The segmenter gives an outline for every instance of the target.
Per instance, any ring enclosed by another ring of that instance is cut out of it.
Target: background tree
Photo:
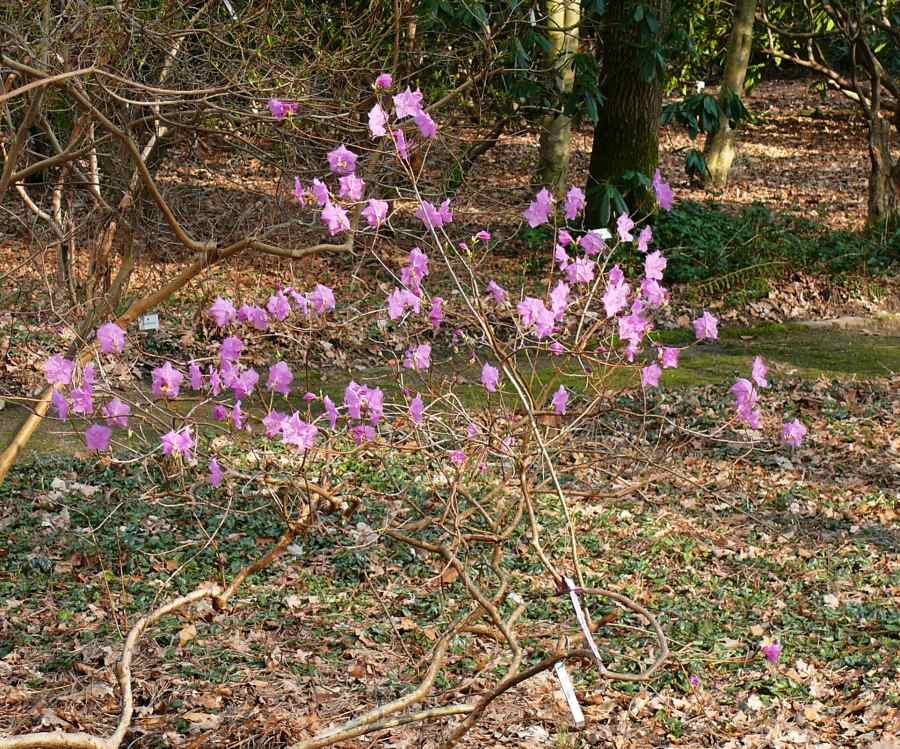
[[[614,209],[619,212],[642,205],[646,207],[650,201],[647,176],[652,174],[658,163],[658,135],[661,111],[665,64],[662,49],[662,41],[671,6],[670,0],[656,0],[646,3],[635,3],[628,0],[613,0],[606,7],[602,22],[601,39],[602,76],[600,90],[604,101],[595,127],[587,186],[588,205],[586,219],[588,227],[606,226]]]
[[[707,137],[704,152],[707,170],[706,185],[717,190],[725,187],[735,155],[735,135],[727,113],[731,109],[731,99],[743,96],[745,79],[752,49],[754,18],[758,0],[736,0],[732,30],[729,42],[725,69],[719,92],[719,118],[718,129]]]

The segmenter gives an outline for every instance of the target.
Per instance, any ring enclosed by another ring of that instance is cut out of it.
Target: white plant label
[[[159,317],[158,313],[148,313],[139,317],[139,331],[155,331],[159,330]]]
[[[585,724],[585,717],[576,695],[569,675],[564,664],[561,660],[555,664],[554,669],[572,716],[574,723],[577,728],[582,728]]]

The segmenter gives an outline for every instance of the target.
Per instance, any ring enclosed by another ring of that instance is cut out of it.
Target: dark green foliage
[[[871,273],[885,273],[900,261],[900,231],[884,237],[869,233],[830,230],[815,222],[774,213],[762,205],[754,204],[736,214],[728,211],[720,204],[683,201],[671,212],[659,215],[654,228],[654,237],[668,259],[666,278],[676,283],[706,281],[730,274],[743,275],[742,283],[768,275],[779,269],[802,268],[836,274],[866,270]]]

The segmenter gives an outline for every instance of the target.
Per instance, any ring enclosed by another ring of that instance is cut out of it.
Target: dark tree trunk
[[[870,112],[869,133],[869,151],[871,168],[868,188],[868,210],[867,223],[871,226],[894,225],[897,221],[900,210],[900,163],[894,163],[891,152],[891,123],[876,111]]]
[[[609,218],[605,210],[604,187],[609,183],[621,187],[622,174],[631,170],[651,176],[658,164],[658,133],[662,102],[662,82],[657,74],[648,80],[641,72],[641,62],[646,56],[638,26],[634,19],[635,3],[631,0],[610,0],[604,15],[601,91],[605,99],[595,128],[587,187],[588,202],[586,220],[587,226],[596,227],[606,224]],[[670,0],[650,0],[642,5],[652,8],[661,24],[659,35],[663,35],[670,9]],[[624,195],[631,209],[649,207],[649,195],[644,190],[638,193]]]

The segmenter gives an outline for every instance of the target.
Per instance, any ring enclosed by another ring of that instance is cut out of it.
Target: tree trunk
[[[579,46],[580,0],[545,0],[548,20],[548,36],[552,46],[546,56],[547,65],[554,71],[554,85],[560,105],[559,112],[549,112],[543,119],[540,137],[540,156],[538,175],[540,184],[547,187],[559,198],[565,188],[570,158],[571,120],[562,110],[562,99],[573,90],[575,73],[573,63],[573,57]]]
[[[609,182],[620,187],[623,174],[632,170],[651,177],[658,163],[658,133],[662,102],[662,82],[657,74],[648,80],[641,72],[641,59],[648,52],[640,46],[641,38],[634,16],[635,3],[625,0],[611,0],[607,5],[604,18],[602,61],[603,65],[603,79],[600,89],[605,99],[595,127],[587,188],[586,225],[596,227],[607,225],[610,216],[604,188]],[[642,4],[653,9],[661,23],[657,38],[663,36],[671,5],[669,0],[653,0]],[[652,198],[646,190],[624,195],[630,210],[652,208]]]
[[[743,96],[747,68],[751,52],[754,22],[757,0],[736,0],[732,32],[730,37],[723,80],[720,87],[719,98],[720,107],[724,109],[729,97],[735,94]],[[704,152],[704,156],[708,170],[706,185],[707,189],[721,190],[726,186],[733,160],[736,154],[734,132],[730,126],[728,116],[720,113],[719,129],[712,135],[707,137]]]
[[[869,151],[871,167],[868,189],[868,210],[867,223],[871,226],[879,226],[896,223],[900,210],[900,164],[894,162],[891,153],[891,123],[876,111],[871,111],[870,115],[869,128]]]

